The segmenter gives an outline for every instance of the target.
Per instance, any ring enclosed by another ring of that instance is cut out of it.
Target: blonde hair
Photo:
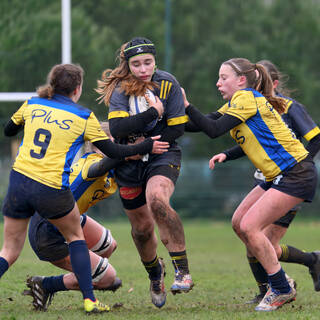
[[[37,88],[37,94],[42,98],[51,98],[55,94],[60,94],[65,96],[69,96],[76,88],[78,86],[83,82],[83,78],[84,72],[80,65],[70,64],[60,64],[53,66],[49,73],[47,77],[47,83]]]
[[[124,51],[125,48],[128,43],[124,43],[118,51],[118,55],[116,59],[119,61],[118,67],[114,69],[107,69],[102,72],[101,80],[97,80],[97,88],[94,90],[100,95],[97,99],[100,103],[104,102],[106,106],[109,105],[110,100],[112,93],[115,89],[117,87],[127,95],[134,95],[139,96],[144,95],[147,89],[151,90],[159,85],[153,82],[146,82],[139,79],[132,74],[129,68],[128,62],[125,58]]]
[[[273,82],[267,70],[263,65],[258,63],[256,64],[251,63],[248,59],[242,58],[233,58],[222,63],[228,65],[229,65],[238,76],[242,75],[246,77],[247,86],[256,90],[263,94],[269,102],[280,114],[283,113],[286,107],[286,102],[283,98],[275,96],[273,86]]]

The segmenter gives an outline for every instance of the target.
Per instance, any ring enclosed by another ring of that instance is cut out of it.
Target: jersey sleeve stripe
[[[167,125],[170,126],[182,124],[188,122],[188,116],[185,115],[183,116],[172,118],[167,120]]]
[[[320,130],[318,126],[314,128],[305,135],[304,134],[304,138],[308,141],[309,141],[314,138],[314,137],[320,133]]]
[[[111,111],[110,113],[109,111],[108,120],[115,118],[122,118],[129,117],[129,113],[125,111]]]

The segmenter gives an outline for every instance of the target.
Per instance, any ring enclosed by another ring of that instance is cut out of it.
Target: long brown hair
[[[276,92],[288,97],[296,90],[288,89],[286,86],[287,81],[289,80],[289,76],[279,71],[279,70],[271,61],[267,60],[261,60],[257,62],[257,64],[261,64],[265,67],[269,74],[273,82],[278,79],[278,84],[275,90]]]
[[[233,58],[222,63],[229,65],[234,71],[238,76],[245,75],[247,82],[247,86],[256,90],[263,94],[269,102],[280,114],[283,113],[286,107],[286,103],[284,99],[276,96],[273,87],[273,82],[267,70],[263,65],[258,63],[256,64],[251,63],[248,59],[242,58]]]
[[[132,74],[129,68],[128,62],[125,60],[124,50],[128,43],[124,43],[118,51],[118,55],[116,59],[120,62],[115,69],[107,69],[103,71],[102,75],[101,80],[97,80],[97,88],[94,90],[100,95],[98,98],[99,103],[103,102],[108,106],[112,93],[116,87],[120,86],[120,91],[124,91],[125,95],[134,95],[139,96],[144,95],[147,89],[151,90],[155,87],[157,87],[157,84],[153,82],[146,82],[139,79]]]
[[[76,88],[78,86],[82,84],[83,80],[84,71],[80,65],[70,64],[60,64],[53,66],[48,75],[46,84],[41,86],[37,88],[37,94],[42,98],[51,98],[55,94],[60,94],[65,96],[69,96]]]

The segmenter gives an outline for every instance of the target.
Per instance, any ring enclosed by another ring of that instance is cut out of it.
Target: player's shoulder
[[[247,88],[245,89],[241,89],[236,91],[233,95],[231,99],[231,101],[240,100],[249,100],[255,98],[264,98],[264,96],[259,92],[251,88]]]
[[[32,97],[32,98],[28,100],[28,105],[37,105],[55,108],[61,110],[72,113],[82,118],[86,119],[91,115],[92,111],[88,108],[74,102],[68,97],[56,94],[52,98],[48,99],[49,98]]]
[[[163,70],[157,69],[153,76],[153,81],[159,82],[163,80],[168,81],[175,83],[178,83],[177,79],[170,73]]]
[[[286,107],[284,113],[289,113],[291,114],[297,112],[306,112],[306,110],[304,106],[299,102],[293,98],[288,96],[282,95],[284,94],[277,93],[277,96],[283,98],[286,102]]]
[[[125,94],[124,90],[122,90],[120,85],[116,86],[111,95],[110,101],[117,101],[115,102],[122,101],[130,99],[128,98],[130,97]]]

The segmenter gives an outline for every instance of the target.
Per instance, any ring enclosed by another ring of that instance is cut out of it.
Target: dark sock
[[[95,298],[93,293],[93,289],[91,273],[90,257],[86,243],[84,240],[77,240],[70,243],[69,246],[70,259],[71,261],[73,271],[78,281],[78,283],[84,299],[88,298],[95,302]]]
[[[42,283],[43,287],[47,292],[52,293],[60,291],[64,291],[68,290],[65,286],[63,282],[63,275],[58,276],[46,277],[45,276]]]
[[[184,251],[176,252],[169,252],[169,254],[171,258],[173,266],[174,266],[175,272],[176,273],[181,272],[179,273],[185,274],[189,274],[189,272],[188,261],[187,256],[185,249]]]
[[[159,280],[161,276],[161,268],[158,257],[157,255],[152,261],[148,262],[146,262],[142,261],[143,264],[145,268],[149,275],[149,279],[152,280]]]
[[[304,252],[294,247],[293,247],[286,245],[280,245],[282,252],[280,257],[279,260],[280,261],[291,263],[295,263],[302,264],[308,267],[312,266],[316,260],[316,258],[313,254],[308,252]]]
[[[270,275],[268,275],[271,288],[280,292],[281,293],[288,293],[291,289],[288,283],[286,278],[285,273],[282,268],[279,271],[274,274]]]
[[[247,257],[250,267],[256,281],[259,288],[260,294],[264,294],[263,295],[267,292],[268,288],[268,275],[263,267],[259,261],[254,257]]]
[[[4,273],[8,270],[9,266],[8,262],[2,257],[0,257],[0,279]]]

